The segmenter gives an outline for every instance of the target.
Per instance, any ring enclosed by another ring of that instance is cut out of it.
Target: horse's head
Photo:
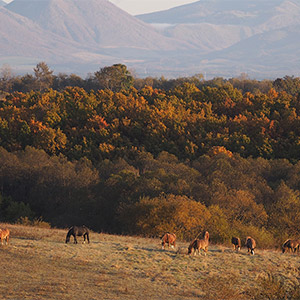
[[[188,254],[191,254],[192,252],[192,250],[196,241],[197,240],[193,240],[190,244],[188,248]]]
[[[245,245],[247,246],[247,244],[251,241],[251,237],[249,236],[246,237]]]

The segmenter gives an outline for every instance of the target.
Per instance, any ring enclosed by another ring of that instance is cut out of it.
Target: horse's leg
[[[75,233],[74,235],[74,244],[77,244],[78,243],[77,240]]]
[[[87,233],[86,235],[88,243],[90,243],[89,238],[89,234]]]

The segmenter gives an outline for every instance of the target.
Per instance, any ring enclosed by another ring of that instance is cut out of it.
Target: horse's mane
[[[287,239],[283,244],[282,246],[284,247],[289,240],[290,242],[290,239]]]

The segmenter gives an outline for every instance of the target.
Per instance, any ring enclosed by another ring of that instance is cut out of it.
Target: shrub
[[[166,232],[171,232],[176,233],[177,237],[189,240],[194,238],[202,231],[206,229],[207,223],[211,216],[209,211],[204,205],[185,196],[169,194],[153,198],[143,197],[136,203],[131,205],[124,205],[120,207],[120,220],[128,231],[135,234],[141,234],[147,236],[160,236]]]

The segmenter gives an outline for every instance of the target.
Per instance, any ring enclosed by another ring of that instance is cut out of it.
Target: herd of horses
[[[205,257],[208,250],[209,242],[209,233],[207,230],[203,235],[202,239],[195,238],[190,244],[188,248],[188,254],[194,253],[194,255],[199,254],[201,250],[203,250]],[[300,252],[300,240],[288,239],[283,243],[282,248],[282,253],[288,251],[293,253]],[[166,249],[165,248],[166,243],[170,247],[175,247],[176,243],[176,235],[172,233],[167,233],[162,236],[162,249]],[[245,246],[250,254],[254,255],[255,254],[254,250],[256,249],[256,240],[251,237],[247,235],[245,242]],[[235,251],[240,251],[242,246],[241,239],[238,237],[232,237],[231,242]]]
[[[198,253],[200,256],[200,251],[203,250],[205,257],[206,255],[208,250],[209,242],[209,233],[207,230],[203,235],[203,239],[196,238],[191,242],[188,248],[188,254],[190,254],[194,253],[195,256]],[[170,246],[174,248],[176,245],[176,235],[173,233],[167,233],[162,236],[162,249],[166,249],[165,248],[166,243],[167,244],[169,248]],[[250,253],[254,256],[254,251],[256,247],[256,242],[252,237],[248,236],[246,239],[245,245]],[[234,250],[239,251],[241,248],[241,241],[239,237],[232,237],[231,243],[233,244]],[[298,246],[299,248],[299,243]]]
[[[200,256],[200,251],[203,250],[205,257],[207,253],[209,245],[209,232],[206,230],[201,239],[195,238],[190,244],[188,248],[188,254],[194,253],[195,256],[198,253]],[[83,236],[85,244],[86,239],[88,243],[90,243],[89,234],[89,229],[85,225],[81,226],[74,226],[70,227],[67,233],[65,242],[67,243],[70,242],[70,237],[73,236],[74,242],[76,244],[78,243],[77,236]],[[300,240],[288,239],[283,243],[282,248],[282,253],[285,253],[287,251],[295,253],[300,251]],[[162,243],[162,249],[165,249],[166,244],[169,247],[176,248],[176,234],[167,232],[161,237]],[[256,242],[251,236],[246,237],[245,245],[248,250],[248,253],[254,255],[254,251],[256,247]],[[9,243],[10,233],[9,229],[0,229],[0,238],[2,246],[4,241],[7,245]],[[231,241],[234,250],[239,251],[241,250],[241,239],[238,237],[232,237]]]
[[[205,256],[208,252],[209,240],[209,233],[207,230],[204,234],[202,239],[196,238],[191,242],[188,248],[188,254],[194,253],[195,256],[198,253],[200,256],[200,251],[203,250]],[[78,243],[76,236],[83,236],[85,244],[86,239],[90,243],[89,236],[89,229],[84,225],[82,226],[73,226],[68,230],[66,238],[66,243],[70,242],[70,237],[73,236],[75,245]],[[162,249],[164,249],[167,244],[169,249],[171,247],[176,248],[176,234],[167,232],[161,237],[162,243]],[[254,239],[250,237],[246,237],[246,246],[251,254],[254,255],[254,250],[256,247],[256,243]],[[232,237],[232,243],[235,249],[238,251],[241,249],[241,242],[240,238],[236,237]],[[299,243],[298,246],[299,248]]]

